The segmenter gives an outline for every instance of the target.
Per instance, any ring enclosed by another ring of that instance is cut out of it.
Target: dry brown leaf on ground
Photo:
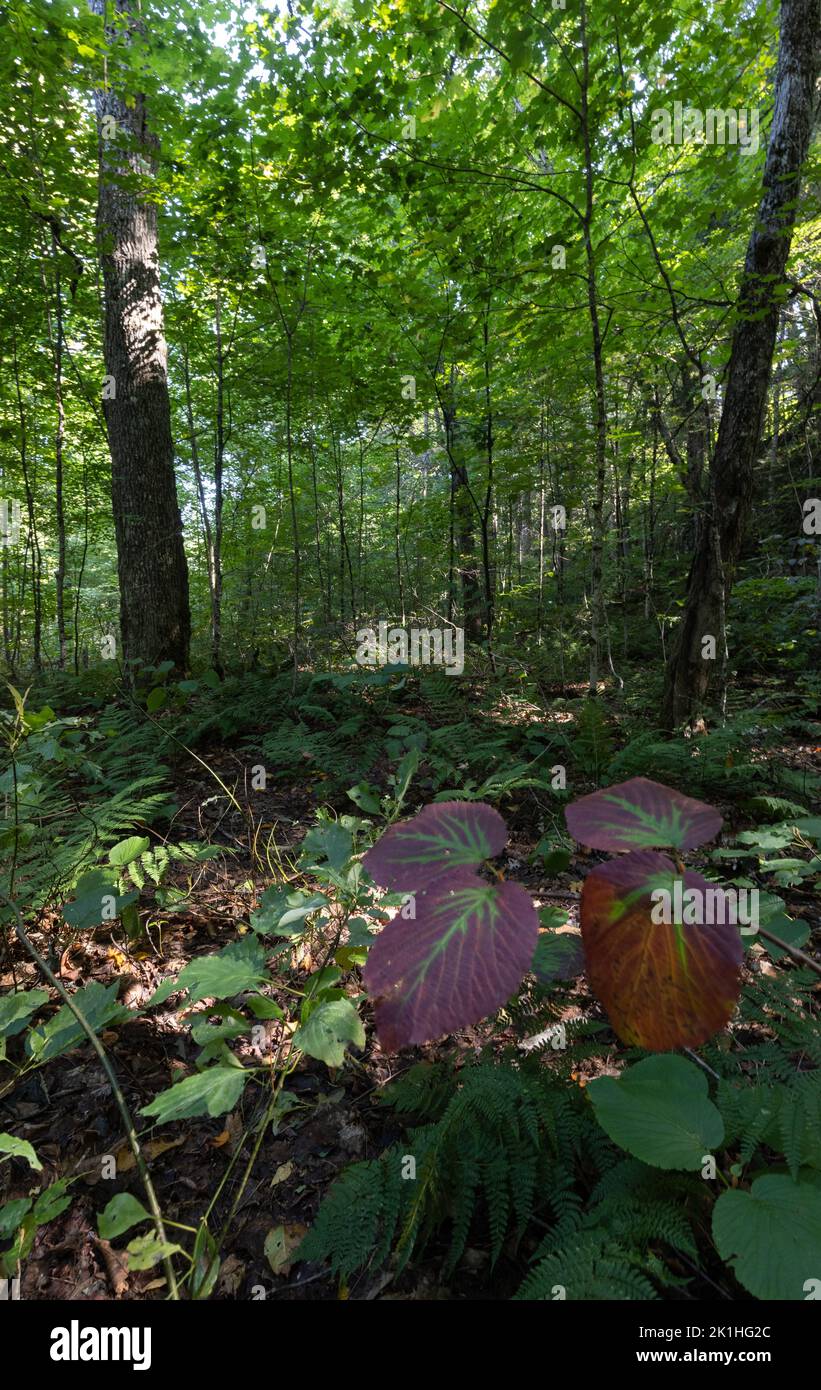
[[[148,1163],[167,1151],[183,1145],[186,1141],[187,1135],[172,1140],[162,1139],[149,1140],[141,1146],[142,1153]],[[131,1147],[126,1142],[116,1152],[116,1165],[118,1173],[128,1172],[137,1165]]]
[[[229,1255],[222,1265],[219,1276],[217,1288],[217,1293],[229,1297],[234,1297],[238,1292],[245,1277],[246,1268],[243,1262],[233,1255]]]
[[[121,1298],[128,1285],[128,1258],[126,1252],[113,1249],[109,1241],[95,1237],[95,1244],[101,1256],[115,1298]]]
[[[269,1186],[273,1187],[288,1180],[294,1171],[294,1162],[288,1161],[277,1168]]]

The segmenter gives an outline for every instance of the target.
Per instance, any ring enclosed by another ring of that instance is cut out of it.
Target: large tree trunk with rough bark
[[[104,283],[106,384],[103,402],[112,462],[112,496],[118,559],[123,660],[153,664],[171,659],[180,670],[187,668],[190,631],[188,580],[176,488],[158,252],[157,209],[148,192],[155,168],[156,144],[148,129],[145,96],[107,88],[96,93],[100,179],[97,223]],[[117,48],[127,45],[139,26],[130,0],[116,0],[117,28],[109,30],[109,65],[116,65]],[[91,9],[104,15],[104,0],[91,0]]]
[[[722,703],[725,674],[724,615],[751,510],[753,468],[760,441],[787,262],[812,123],[813,101],[819,54],[819,0],[782,0],[780,42],[774,89],[774,109],[763,179],[763,191],[745,259],[718,438],[711,464],[706,514],[690,571],[687,600],[677,644],[667,669],[662,718],[667,729],[702,717],[709,703]]]

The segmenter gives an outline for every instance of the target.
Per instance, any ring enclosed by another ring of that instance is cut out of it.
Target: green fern
[[[540,1259],[514,1297],[516,1301],[557,1300],[611,1300],[615,1301],[656,1300],[659,1296],[654,1286],[641,1271],[639,1254],[598,1231],[576,1233],[559,1249]]]
[[[747,1165],[761,1146],[783,1154],[793,1178],[797,1178],[800,1168],[806,1165],[821,1170],[821,1071],[815,1070],[794,1075],[790,1084],[736,1084],[723,1080],[718,1085],[717,1100],[725,1125],[725,1142],[737,1147],[739,1163]]]
[[[574,759],[583,772],[592,776],[598,781],[609,764],[613,754],[613,740],[608,719],[598,700],[594,698],[588,698],[584,702],[576,718],[576,731],[571,746]]]

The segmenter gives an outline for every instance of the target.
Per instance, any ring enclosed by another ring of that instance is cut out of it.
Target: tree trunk
[[[104,287],[106,384],[104,410],[112,462],[112,496],[118,559],[123,661],[154,664],[171,659],[179,670],[187,669],[190,634],[188,579],[176,489],[158,253],[157,210],[146,188],[153,176],[156,142],[148,130],[145,95],[118,94],[107,88],[96,93],[100,180],[97,219]],[[132,0],[115,0],[116,11],[129,17],[130,28],[109,31],[109,66],[116,63],[119,44],[127,45],[139,22],[133,17]],[[90,0],[94,13],[105,15],[105,0]]]
[[[33,656],[34,670],[39,673],[42,669],[42,555],[37,528],[34,495],[34,481],[30,474],[28,456],[28,424],[21,384],[16,332],[13,332],[13,368],[20,429],[20,442],[19,447],[29,527],[29,540],[32,547],[33,646]],[[25,604],[24,596],[26,567],[24,558],[13,666],[17,663],[22,617]]]
[[[224,488],[225,423],[224,416],[224,370],[225,356],[222,336],[220,290],[218,286],[216,296],[215,319],[216,349],[216,407],[214,479],[215,487],[213,545],[213,584],[211,592],[211,660],[213,668],[220,678],[225,677],[221,657],[222,635],[222,602],[223,584],[222,559]]]
[[[603,645],[607,639],[607,621],[604,594],[603,566],[606,526],[604,510],[607,464],[607,414],[604,373],[604,350],[598,303],[597,268],[592,232],[594,212],[594,163],[592,149],[589,104],[590,82],[590,59],[586,25],[586,8],[583,2],[580,9],[580,27],[582,59],[580,122],[584,153],[585,189],[585,202],[582,222],[586,264],[586,281],[594,370],[593,408],[596,474],[594,499],[592,504],[590,592],[589,695],[597,695]]]
[[[455,549],[455,566],[460,579],[465,637],[469,642],[480,643],[483,635],[482,628],[483,597],[480,583],[473,528],[473,514],[475,503],[471,490],[467,465],[462,456],[457,437],[456,409],[452,382],[449,397],[442,402],[446,449],[450,467],[451,495],[451,547],[453,555]],[[452,608],[449,604],[449,622],[452,614]]]
[[[703,716],[710,693],[719,705],[722,701],[725,604],[731,590],[752,503],[753,467],[760,440],[787,262],[800,190],[801,170],[808,148],[818,56],[818,0],[782,0],[780,45],[774,87],[774,110],[763,179],[763,190],[745,260],[718,438],[710,469],[710,497],[689,576],[687,602],[676,647],[668,665],[661,719],[668,729]]]

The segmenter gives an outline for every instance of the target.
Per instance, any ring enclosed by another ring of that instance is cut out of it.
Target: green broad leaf
[[[43,1225],[54,1219],[70,1206],[72,1198],[67,1192],[71,1179],[63,1178],[51,1185],[40,1194],[35,1202],[33,1209],[33,1215],[37,1225]]]
[[[109,863],[113,866],[120,868],[124,867],[131,863],[150,848],[150,837],[132,836],[121,841],[110,849],[108,857]]]
[[[151,1008],[165,1002],[170,996],[179,991],[180,988],[175,977],[169,977],[160,984],[154,993],[145,1004],[146,1009]]]
[[[565,926],[569,920],[569,913],[567,909],[550,905],[538,909],[538,915],[540,924],[549,929],[556,929]]]
[[[190,1003],[194,1003],[206,998],[227,999],[246,990],[255,990],[257,985],[267,980],[264,947],[255,937],[245,936],[216,954],[193,959],[181,972],[172,988],[188,990]],[[155,994],[150,1002],[160,1002]]]
[[[785,847],[792,843],[794,837],[790,826],[771,826],[755,831],[743,832],[737,835],[737,839],[740,844],[749,845],[759,851],[777,850]]]
[[[206,1047],[217,1041],[236,1038],[250,1031],[252,1026],[248,1021],[231,1018],[222,1019],[218,1022],[213,1022],[203,1017],[192,1023],[191,1030],[192,1039],[200,1046]]]
[[[351,918],[348,923],[348,938],[347,945],[353,949],[370,948],[376,939],[375,933],[370,929],[365,919],[361,918]]]
[[[536,847],[531,856],[531,860],[540,859],[542,867],[545,873],[552,875],[564,872],[569,868],[571,861],[571,851],[554,843],[549,837],[545,835]]]
[[[0,1207],[0,1239],[7,1240],[12,1238],[32,1206],[32,1198],[17,1198]]]
[[[821,817],[817,816],[810,816],[797,819],[794,823],[795,826],[805,838],[809,838],[821,843]]]
[[[182,1248],[178,1245],[167,1242],[161,1242],[153,1232],[136,1238],[129,1243],[127,1247],[129,1273],[141,1271],[151,1268],[165,1258],[176,1253],[183,1253]]]
[[[87,1041],[87,1035],[65,1003],[48,1022],[40,1027],[31,1029],[26,1039],[25,1048],[28,1055],[36,1057],[41,1061],[51,1060],[81,1043]],[[98,1033],[109,1024],[119,1022],[133,1017],[133,1012],[117,1003],[118,983],[105,987],[94,980],[75,993],[72,1000],[94,1032]]]
[[[295,1032],[292,1042],[293,1046],[324,1062],[330,1067],[342,1066],[347,1043],[362,1048],[365,1044],[365,1030],[354,1006],[347,999],[320,1003],[312,1013],[307,1023]]]
[[[273,885],[262,893],[259,907],[250,914],[250,924],[253,930],[262,935],[273,933],[288,937],[300,936],[305,929],[305,920],[309,915],[328,904],[328,897],[319,893],[309,894],[298,890],[294,892]]]
[[[164,909],[173,908],[180,912],[187,909],[190,905],[189,894],[185,891],[173,885],[155,887],[154,895],[155,902],[157,906]]]
[[[24,718],[25,723],[29,730],[36,732],[40,730],[50,723],[55,721],[57,717],[53,709],[49,706],[45,706],[40,710],[35,712],[30,710],[26,712]]]
[[[31,1014],[48,1002],[49,996],[47,991],[42,989],[33,989],[13,993],[0,998],[0,1036],[5,1037],[15,1036],[25,1028],[27,1020]]]
[[[9,1157],[20,1157],[25,1159],[31,1168],[37,1171],[42,1171],[43,1165],[39,1160],[33,1147],[28,1141],[19,1139],[7,1133],[0,1133],[0,1154]]]
[[[336,823],[317,825],[309,830],[302,843],[300,861],[302,866],[310,867],[327,863],[333,869],[339,871],[351,856],[353,845],[352,835]]]
[[[713,1153],[723,1140],[724,1126],[720,1113],[709,1099],[707,1077],[698,1066],[676,1055],[666,1054],[649,1057],[626,1069],[619,1078],[601,1077],[589,1083],[586,1092],[592,1102],[597,1119],[611,1139],[630,1154],[655,1167],[666,1169],[698,1170],[702,1167],[705,1155]]]
[[[749,1192],[734,1190],[722,1192],[714,1206],[712,1216],[713,1239],[720,1255],[733,1269],[740,1284],[757,1298],[763,1300],[804,1300],[807,1295],[807,1281],[821,1279],[821,1187],[807,1181],[795,1181],[786,1175],[772,1174],[759,1177],[753,1182]]]
[[[311,975],[306,984],[305,993],[306,1000],[313,998],[318,999],[330,988],[334,987],[340,979],[342,972],[336,965],[329,965],[322,968]]]
[[[261,994],[250,994],[245,1001],[246,1005],[256,1019],[280,1019],[285,1017],[284,1010],[273,1000]]]
[[[148,1105],[142,1108],[140,1113],[152,1118],[158,1123],[204,1115],[216,1116],[227,1112],[234,1108],[251,1074],[246,1069],[219,1065],[188,1077],[161,1093]]]
[[[771,932],[787,945],[797,949],[803,948],[809,940],[811,929],[809,923],[801,919],[793,919],[784,914],[771,918],[766,924],[766,930]],[[763,936],[754,935],[747,938],[751,943],[757,941],[772,959],[777,961],[789,957],[790,953]]]
[[[812,861],[808,863],[802,859],[785,857],[768,860],[761,860],[759,864],[759,870],[763,873],[775,872],[795,874],[799,875],[813,870]]]
[[[151,1219],[150,1214],[139,1200],[129,1193],[120,1193],[112,1197],[103,1211],[97,1217],[98,1233],[102,1239],[112,1240],[140,1222]]]
[[[146,708],[149,713],[154,713],[161,709],[165,705],[167,698],[167,693],[165,688],[161,686],[153,688],[149,693],[146,700]]]
[[[197,862],[212,860],[235,852],[228,847],[223,845],[215,845],[197,842],[179,846],[188,850]]]
[[[347,795],[359,808],[367,814],[378,814],[380,810],[379,792],[377,788],[366,782],[361,782],[348,789]]]
[[[68,924],[78,930],[87,930],[98,926],[104,921],[112,921],[119,917],[123,909],[135,901],[138,895],[134,892],[120,895],[109,871],[96,869],[82,876],[75,887],[75,900],[62,905],[62,913]]]

